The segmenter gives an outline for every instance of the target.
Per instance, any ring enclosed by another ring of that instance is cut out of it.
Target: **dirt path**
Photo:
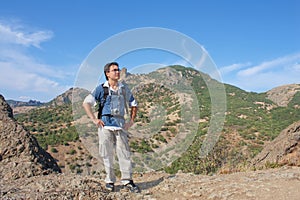
[[[164,173],[154,172],[141,175],[135,175],[135,181],[142,191],[140,194],[133,194],[120,188],[120,185],[116,184],[116,192],[109,193],[105,191],[103,179],[98,176],[64,175],[65,174],[57,175],[40,176],[15,180],[0,180],[0,199],[74,199],[88,200],[93,199],[120,199],[124,200],[128,199],[147,200],[191,200],[189,199],[205,200],[300,200],[300,167],[285,167],[284,168],[259,171],[246,172],[223,175],[208,176],[179,173],[175,175],[171,175]]]
[[[291,200],[300,200],[300,168],[296,167],[295,168],[285,167],[287,168],[273,169],[262,171],[243,172],[225,175],[208,176],[187,174],[180,173],[173,176],[160,173],[147,174],[142,177],[137,177],[137,182],[143,190],[142,196],[134,196],[138,199],[176,200],[189,199],[214,199],[223,200],[227,199],[248,200],[282,200],[286,199]]]

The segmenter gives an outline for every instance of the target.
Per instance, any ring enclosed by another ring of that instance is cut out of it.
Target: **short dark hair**
[[[109,72],[110,71],[110,67],[113,65],[115,65],[119,67],[119,64],[116,62],[109,62],[111,63],[107,63],[104,67],[104,72],[106,80],[108,80],[108,78],[106,74],[106,72]]]

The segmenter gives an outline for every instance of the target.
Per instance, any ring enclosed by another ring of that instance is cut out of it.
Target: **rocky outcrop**
[[[11,107],[10,108],[9,104],[7,104],[3,96],[0,93],[0,120],[3,120],[8,118],[12,119],[13,117],[13,111]]]
[[[0,179],[17,179],[21,178],[47,174],[61,172],[61,171],[53,157],[43,149],[39,145],[37,141],[24,127],[19,124],[14,120],[12,111],[11,107],[7,104],[3,96],[0,94]]]
[[[48,103],[46,104],[48,105],[56,107],[54,106],[60,106],[66,104],[71,104],[72,100],[72,98],[73,88],[70,88],[70,89],[63,93],[58,96],[52,100]]]
[[[284,107],[288,105],[288,104],[293,98],[296,93],[300,91],[300,84],[288,84],[290,85],[285,85],[277,87],[267,92],[267,98],[269,99],[278,105]]]
[[[253,159],[252,164],[253,166],[258,167],[271,167],[267,165],[285,165],[300,166],[300,121],[299,121],[295,123],[294,123],[280,133],[280,135],[276,138],[269,144]]]

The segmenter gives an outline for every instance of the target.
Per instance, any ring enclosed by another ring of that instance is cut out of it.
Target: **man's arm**
[[[132,106],[131,108],[130,121],[125,123],[124,128],[126,130],[128,130],[134,123],[135,117],[136,119],[137,110],[138,110],[137,106]]]
[[[84,101],[82,105],[85,111],[88,116],[93,122],[95,125],[100,126],[104,126],[104,122],[96,117],[93,112],[91,103],[87,102]],[[90,98],[92,97],[88,97],[85,99]]]
[[[137,111],[138,110],[137,106],[133,106],[132,108],[131,106],[131,111],[130,120],[133,124],[136,117]]]

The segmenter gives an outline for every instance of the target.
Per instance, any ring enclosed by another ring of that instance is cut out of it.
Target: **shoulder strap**
[[[109,89],[108,87],[104,87],[104,83],[100,84],[102,85],[104,92],[103,99],[104,100],[99,103],[98,114],[98,119],[101,119],[102,115],[102,111],[104,106],[104,104],[108,95],[109,95]],[[124,98],[124,102],[126,114],[128,114],[128,109],[126,94],[126,89],[123,85],[122,90],[122,94]]]
[[[98,119],[101,119],[102,115],[102,111],[104,106],[104,104],[108,95],[109,95],[109,89],[108,87],[104,87],[104,83],[100,84],[102,85],[104,91],[103,100],[104,101],[100,101],[98,111]]]
[[[124,85],[122,88],[122,94],[124,98],[124,102],[125,110],[126,114],[128,114],[128,108],[126,94],[126,90]]]
[[[104,90],[104,94],[103,99],[104,97],[104,102],[105,102],[107,97],[109,94],[109,88],[108,87],[104,87],[104,83],[102,83],[102,86]]]

